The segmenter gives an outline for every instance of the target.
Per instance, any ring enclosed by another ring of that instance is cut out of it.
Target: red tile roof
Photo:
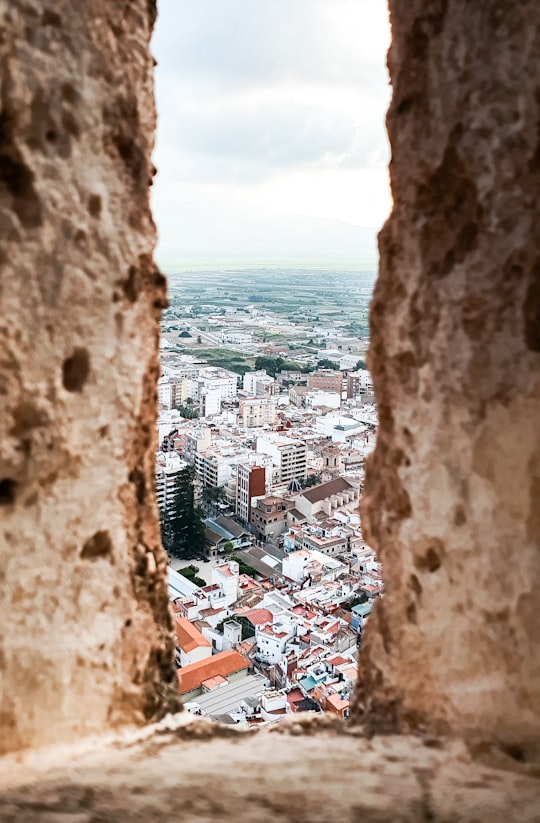
[[[211,657],[196,662],[177,670],[177,674],[179,681],[179,694],[185,694],[201,686],[204,681],[214,678],[218,676],[227,677],[242,670],[247,670],[250,664],[239,654],[235,651],[223,651]]]
[[[207,640],[197,628],[189,621],[182,617],[176,616],[176,629],[177,645],[185,652],[189,652],[200,647],[211,647],[211,642]]]
[[[345,658],[340,655],[336,655],[336,656],[329,658],[328,657],[328,662],[335,666],[339,666],[345,664],[351,664],[350,660]]]
[[[253,608],[242,613],[241,617],[245,617],[254,625],[264,625],[269,623],[273,623],[273,615],[271,611],[265,608]]]

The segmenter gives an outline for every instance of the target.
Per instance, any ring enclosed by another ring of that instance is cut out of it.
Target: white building
[[[203,386],[200,390],[199,394],[200,410],[200,417],[205,418],[219,414],[221,410],[222,392],[220,388],[210,388]]]
[[[190,621],[183,617],[176,615],[175,625],[176,635],[176,644],[181,668],[212,656],[212,643],[205,637],[201,633]]]
[[[282,563],[282,572],[284,576],[298,583],[302,583],[309,578],[317,580],[334,580],[338,575],[347,571],[348,567],[339,561],[320,552],[315,550],[308,550],[305,549],[292,552],[284,557]]]
[[[258,658],[263,661],[270,664],[275,664],[279,662],[285,653],[287,645],[296,635],[297,628],[294,622],[278,622],[274,621],[274,623],[260,626],[256,626],[256,649]]]
[[[306,392],[304,399],[306,409],[307,408],[327,407],[333,409],[339,409],[341,405],[341,395],[336,392],[320,390],[314,390]]]
[[[253,334],[251,333],[235,329],[232,329],[222,332],[222,342],[226,342],[238,345],[247,345],[253,342]]]
[[[275,382],[273,378],[268,375],[264,369],[252,372],[245,372],[243,379],[243,389],[251,396],[264,395],[268,387],[272,386]]]
[[[316,418],[315,429],[320,435],[331,438],[333,442],[343,442],[365,432],[366,427],[363,423],[349,415],[334,413],[330,413]]]
[[[307,442],[272,433],[272,437],[257,437],[256,452],[271,455],[274,465],[278,468],[280,482],[287,483],[293,479],[305,479],[307,475]]]
[[[276,419],[276,400],[272,397],[259,397],[253,398],[241,399],[239,406],[239,423],[247,428],[251,428],[274,424]]]
[[[158,505],[161,511],[164,512],[169,508],[174,498],[177,476],[188,464],[174,452],[159,452],[157,456],[156,465],[156,494]]]
[[[222,400],[235,398],[237,394],[238,376],[236,373],[223,369],[208,367],[200,370],[199,377],[199,392],[202,387],[209,389],[219,390]]]
[[[239,596],[239,566],[237,562],[224,560],[218,563],[212,570],[212,586],[219,586],[221,593],[219,600],[220,607],[229,606],[236,602]],[[213,597],[211,600],[213,606]]]

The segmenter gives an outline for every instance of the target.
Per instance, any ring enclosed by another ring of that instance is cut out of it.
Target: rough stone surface
[[[387,121],[392,148],[391,177],[395,209],[380,236],[381,267],[371,312],[372,341],[369,358],[380,414],[380,435],[367,475],[363,514],[367,540],[377,549],[384,567],[386,594],[371,622],[362,661],[362,682],[357,709],[398,730],[418,726],[494,739],[524,760],[533,755],[540,739],[540,340],[539,124],[540,4],[535,0],[471,3],[466,0],[390,0],[393,42],[388,58],[394,94]]]
[[[148,203],[154,121],[152,66],[148,43],[154,15],[153,0],[134,0],[130,3],[1,0],[0,83],[0,223],[2,236],[0,298],[0,598],[3,605],[0,647],[0,749],[6,750],[66,739],[119,723],[157,716],[175,703],[170,630],[162,553],[155,515],[152,462],[157,366],[158,319],[165,297],[164,281],[151,262],[155,234]]]
[[[488,764],[474,759],[463,744],[411,737],[379,737],[370,741],[338,724],[297,723],[269,731],[245,734],[226,726],[213,730],[205,720],[181,725],[175,732],[154,732],[138,742],[123,740],[85,752],[71,750],[34,754],[16,763],[6,757],[0,773],[0,819],[6,823],[81,823],[183,820],[214,822],[235,820],[239,823],[327,823],[334,820],[344,823],[448,823],[452,821],[467,823],[536,823],[540,813],[540,780],[504,760]]]

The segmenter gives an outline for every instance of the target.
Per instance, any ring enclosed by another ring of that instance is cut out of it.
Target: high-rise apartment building
[[[305,479],[307,475],[307,446],[305,441],[286,437],[273,433],[271,437],[257,438],[256,447],[257,452],[271,455],[275,466],[278,467],[280,482],[287,483],[294,479]]]
[[[160,452],[157,457],[156,466],[156,493],[157,501],[160,511],[164,513],[168,510],[173,501],[176,487],[176,480],[179,474],[188,464],[175,453],[164,453]]]
[[[264,496],[266,491],[266,473],[264,467],[241,464],[237,466],[237,473],[235,511],[237,515],[243,522],[248,523],[250,522],[253,498]]]

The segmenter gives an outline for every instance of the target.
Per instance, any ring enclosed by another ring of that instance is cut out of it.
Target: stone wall
[[[381,236],[381,271],[372,308],[371,364],[381,417],[380,437],[368,472],[364,519],[367,536],[383,560],[387,591],[369,625],[356,713],[376,729],[431,729],[501,742],[512,756],[525,760],[540,736],[539,584],[540,580],[540,310],[538,90],[540,7],[535,0],[471,3],[464,0],[391,0],[393,36],[390,64],[394,95],[388,121],[393,154],[391,169],[395,208]],[[159,716],[177,706],[163,556],[159,541],[153,486],[158,324],[166,288],[152,261],[154,230],[148,204],[154,119],[149,38],[155,10],[153,1],[0,0],[3,30],[0,46],[0,214],[3,242],[0,254],[0,595],[3,606],[0,646],[0,748],[10,750],[62,741]]]
[[[152,64],[148,44],[155,11],[153,0],[133,0],[129,3],[20,0],[0,1],[3,32],[0,48],[1,117],[0,130],[1,307],[0,312],[0,597],[3,609],[0,648],[0,748],[11,749],[51,742],[105,729],[117,723],[155,717],[176,704],[163,552],[160,548],[152,482],[159,314],[165,300],[165,283],[151,261],[155,234],[147,200],[153,170],[150,162],[155,120],[152,89]]]
[[[384,565],[386,596],[378,606],[363,657],[359,711],[399,729],[426,726],[457,734],[475,734],[505,743],[520,756],[540,738],[540,322],[540,242],[538,203],[540,174],[538,66],[540,62],[540,5],[534,0],[471,3],[464,0],[390,0],[393,44],[388,58],[394,94],[387,121],[392,148],[391,177],[395,209],[380,236],[381,268],[371,312],[372,341],[369,359],[382,421],[377,447],[367,475],[363,518],[368,540],[377,550]]]

